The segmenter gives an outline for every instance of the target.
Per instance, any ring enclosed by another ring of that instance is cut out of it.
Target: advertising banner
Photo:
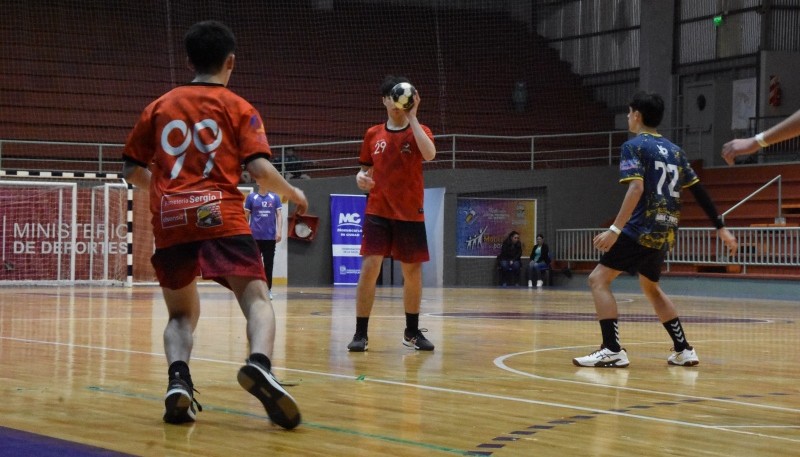
[[[362,235],[362,222],[366,205],[366,195],[353,195],[331,194],[330,206],[331,212],[331,229],[333,272],[334,285],[356,285],[360,276],[361,262],[360,250]]]
[[[496,257],[500,252],[502,243],[511,231],[518,231],[523,247],[523,256],[527,255],[535,242],[536,228],[536,199],[495,199],[473,198],[459,198],[457,205],[457,243],[456,256],[461,257]]]

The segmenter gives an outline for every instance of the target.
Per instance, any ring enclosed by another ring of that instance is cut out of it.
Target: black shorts
[[[396,220],[368,214],[364,219],[362,241],[360,255],[374,255],[391,256],[396,260],[405,263],[418,263],[427,262],[429,258],[425,222],[404,221]]]
[[[666,252],[662,250],[646,247],[639,244],[633,239],[623,233],[609,251],[603,254],[600,259],[600,264],[612,269],[619,271],[623,271],[633,274],[639,273],[654,282],[658,282],[660,278],[662,266],[665,258]]]

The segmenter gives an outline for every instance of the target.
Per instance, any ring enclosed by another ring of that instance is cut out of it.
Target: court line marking
[[[487,393],[409,383],[375,378],[365,377],[362,381],[417,389],[450,394],[454,394],[536,405],[594,413],[598,413],[673,425],[691,427],[791,442],[800,444],[800,439],[790,438],[765,434],[757,432],[726,428],[718,426],[654,417],[567,404]],[[6,340],[47,345],[52,345],[103,351],[107,351],[163,357],[161,353],[102,347],[77,344],[9,337],[0,337]],[[276,369],[325,377],[355,380],[355,376],[335,373],[282,367],[275,366]],[[230,365],[241,365],[240,362],[227,361],[205,357],[193,357],[193,360],[199,360]],[[763,405],[740,402],[741,405],[760,407]],[[519,353],[509,354],[499,358],[530,352],[526,351]],[[783,409],[793,413],[800,411],[796,409]],[[523,375],[530,375],[523,372],[518,372]],[[665,394],[662,392],[653,391],[654,393]],[[721,401],[723,400],[708,398],[712,400]],[[555,350],[553,347],[546,350]]]
[[[557,351],[570,349],[595,348],[598,346],[583,346],[570,346],[547,348],[539,349],[508,354],[498,357],[494,361],[495,366],[503,370],[523,376],[546,381],[576,384],[604,388],[608,388],[633,392],[677,397],[734,404],[738,406],[742,406],[776,410],[791,413],[800,413],[800,409],[796,408],[788,408],[779,406],[759,404],[719,398],[690,395],[664,391],[660,391],[621,386],[608,385],[567,379],[546,377],[523,371],[512,368],[506,365],[505,362],[509,358],[520,355],[540,352]],[[664,344],[661,342],[642,342],[638,343],[626,343],[626,346],[660,344]],[[608,368],[605,370],[627,370],[630,368]],[[670,368],[681,369],[695,369],[697,368],[675,367]],[[710,340],[703,340],[702,342],[706,342]]]
[[[317,422],[309,422],[304,419],[300,424],[304,427],[313,428],[367,438],[371,438],[396,444],[408,445],[425,449],[429,451],[437,451],[464,455],[466,451],[450,447],[410,440],[389,436],[372,433],[360,432],[356,430],[322,424]],[[88,386],[86,390],[142,400],[154,401],[159,403],[163,401],[163,397],[145,394],[127,392],[120,390],[96,386]],[[263,413],[257,414],[226,407],[215,406],[204,402],[203,411],[212,411],[255,419],[270,422],[268,417]],[[280,426],[274,425],[277,432]]]

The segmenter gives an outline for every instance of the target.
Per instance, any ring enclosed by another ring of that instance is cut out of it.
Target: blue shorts
[[[364,219],[362,240],[360,252],[361,256],[372,255],[390,256],[403,263],[421,263],[429,260],[425,222],[401,221],[368,214]]]

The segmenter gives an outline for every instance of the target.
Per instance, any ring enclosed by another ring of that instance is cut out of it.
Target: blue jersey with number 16
[[[676,231],[679,225],[681,204],[681,190],[696,184],[699,180],[689,163],[683,150],[659,134],[642,133],[622,144],[620,163],[620,183],[626,183],[635,179],[643,180],[644,192],[623,230],[625,234],[636,240],[641,245],[650,248],[668,250],[674,245]]]

